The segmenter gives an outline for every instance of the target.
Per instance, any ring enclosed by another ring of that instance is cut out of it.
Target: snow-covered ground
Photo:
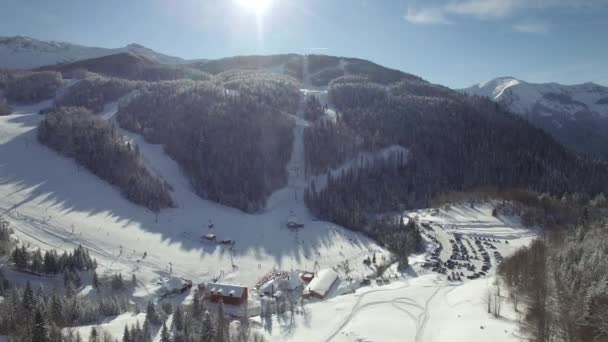
[[[147,143],[141,136],[124,131],[125,136],[136,143],[148,167],[171,185],[177,208],[164,210],[157,214],[126,201],[118,190],[68,159],[37,142],[36,129],[43,117],[36,113],[52,104],[48,101],[36,105],[15,107],[12,115],[0,117],[0,215],[11,223],[21,241],[42,249],[68,250],[82,244],[97,259],[102,275],[122,272],[125,277],[135,274],[139,284],[133,298],[140,304],[157,298],[164,285],[182,276],[196,283],[214,281],[243,285],[253,288],[264,275],[273,270],[307,270],[335,268],[341,279],[325,301],[315,300],[305,305],[303,313],[290,317],[288,313],[259,320],[261,328],[272,341],[392,341],[405,339],[416,341],[492,340],[498,342],[516,340],[516,316],[504,306],[504,319],[492,319],[485,311],[484,293],[492,281],[492,270],[488,277],[461,283],[447,282],[446,277],[422,268],[426,254],[411,257],[409,270],[402,275],[393,266],[387,274],[400,278],[382,286],[376,284],[356,290],[346,278],[353,277],[356,283],[374,270],[361,262],[374,253],[380,260],[389,253],[366,237],[333,224],[315,220],[303,204],[303,192],[311,178],[304,175],[303,129],[308,123],[302,117],[301,109],[292,115],[295,119],[293,154],[286,168],[289,173],[288,185],[271,195],[264,212],[252,215],[202,199],[193,192],[189,182],[174,161],[168,157],[161,146]],[[490,205],[456,206],[443,210],[424,210],[404,214],[432,224],[436,236],[447,245],[455,232],[471,237],[480,236],[509,240],[510,244],[497,244],[498,250],[505,256],[531,240],[535,234],[520,227],[515,218],[492,218]],[[142,319],[141,315],[125,314],[99,324],[119,337],[125,324]],[[210,232],[208,222],[215,224],[212,231],[220,239],[230,238],[236,241],[234,248],[203,242],[201,236]],[[297,231],[286,228],[287,219],[295,216],[305,227]],[[117,104],[108,104],[101,116],[111,121],[117,109]],[[60,286],[61,279],[39,279],[40,284],[47,287]],[[408,152],[397,146],[380,152],[380,156],[392,151]],[[91,327],[81,327],[81,333],[86,336]],[[347,262],[350,269],[348,275],[341,266]],[[13,277],[31,281],[35,276]],[[257,301],[256,292],[252,291],[251,301]],[[315,89],[316,94],[326,94],[326,90]]]
[[[376,285],[360,288],[355,293],[305,305],[303,309],[292,316],[289,312],[270,319],[256,318],[260,327],[271,341],[478,341],[491,341],[496,342],[519,341],[520,337],[517,325],[519,318],[505,298],[503,302],[501,316],[497,319],[487,313],[487,294],[494,282],[494,267],[486,277],[460,282],[448,282],[447,277],[420,268],[425,259],[425,254],[410,257],[410,269],[388,285]],[[432,225],[435,234],[449,236],[456,232],[468,236],[482,236],[503,241],[496,244],[497,250],[505,256],[530,243],[534,237],[533,233],[521,227],[516,220],[505,218],[496,218],[491,215],[492,209],[491,205],[479,205],[474,208],[458,205],[445,210],[423,210],[406,214]]]
[[[510,77],[502,77],[467,88],[459,91],[473,95],[486,96],[495,101],[504,104],[515,113],[524,114],[531,114],[535,111],[539,111],[541,115],[552,115],[557,112],[567,116],[573,116],[580,111],[593,112],[604,117],[608,116],[608,103],[604,102],[608,95],[608,88],[592,83],[588,83],[573,85],[565,85],[554,83],[535,84],[523,81]]]
[[[16,235],[21,241],[43,249],[69,250],[81,244],[99,261],[99,272],[109,274],[120,272],[127,276],[134,272],[141,285],[136,292],[142,301],[155,296],[160,289],[160,280],[172,277],[184,277],[197,283],[214,280],[251,287],[270,270],[311,270],[315,268],[335,267],[348,260],[353,274],[362,276],[371,270],[360,262],[373,253],[386,256],[388,252],[366,237],[331,223],[314,220],[303,203],[303,192],[307,182],[303,169],[303,151],[302,132],[306,122],[300,119],[294,128],[295,136],[294,152],[288,165],[289,177],[288,185],[271,196],[263,213],[252,215],[202,199],[193,192],[189,182],[174,161],[166,155],[161,145],[148,144],[140,135],[123,132],[136,142],[148,166],[171,185],[178,208],[161,211],[158,215],[123,198],[117,189],[77,165],[75,161],[61,156],[38,142],[36,138],[37,125],[43,118],[37,111],[50,105],[49,101],[33,106],[16,106],[12,115],[0,117],[0,213],[16,230]],[[201,241],[201,236],[209,232],[208,225],[210,221],[214,224],[213,232],[221,239],[228,238],[237,241],[233,249]],[[285,227],[289,215],[296,215],[304,227],[296,232]],[[116,105],[108,105],[101,116],[110,120],[116,109]]]

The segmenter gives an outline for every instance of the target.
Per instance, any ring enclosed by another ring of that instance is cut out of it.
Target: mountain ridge
[[[120,48],[107,48],[81,45],[67,42],[41,40],[25,36],[0,36],[0,66],[5,68],[14,69],[28,69],[51,65],[68,63],[111,55],[119,53],[130,52],[147,58],[162,64],[186,64],[188,61],[182,58],[168,55],[155,51],[140,44],[132,43]]]
[[[597,158],[608,159],[608,88],[592,82],[570,85],[565,85],[557,83],[533,83],[524,81],[511,77],[500,77],[458,91],[471,95],[485,96],[498,103],[506,109],[523,117],[537,127],[543,129],[563,144],[581,153],[585,153]]]

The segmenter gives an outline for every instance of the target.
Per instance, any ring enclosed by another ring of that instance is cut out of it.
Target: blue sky
[[[464,87],[500,76],[512,76],[534,82],[554,81],[569,84],[591,81],[608,86],[608,0],[311,0],[38,0],[0,0],[0,35],[25,35],[40,39],[67,41],[91,46],[118,47],[135,42],[165,53],[186,58],[216,58],[233,55],[287,53],[320,53],[369,59],[381,64],[418,75],[430,81],[453,87]],[[269,1],[264,12],[253,9]],[[248,1],[259,5],[247,5]]]

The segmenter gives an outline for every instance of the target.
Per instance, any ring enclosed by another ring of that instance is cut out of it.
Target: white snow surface
[[[140,45],[136,44],[130,44],[124,47],[118,48],[112,48],[90,47],[65,42],[45,41],[23,36],[5,37],[0,37],[0,67],[12,69],[28,69],[48,65],[73,62],[81,60],[105,56],[125,52],[131,52],[148,58],[159,63],[170,64],[181,64],[187,62],[180,58],[162,54]]]
[[[446,276],[433,273],[420,267],[427,253],[410,257],[410,268],[396,280],[387,285],[376,285],[360,288],[353,293],[307,304],[292,317],[290,313],[275,316],[271,319],[261,318],[254,319],[270,341],[289,341],[296,342],[319,341],[353,342],[358,341],[380,341],[384,342],[399,341],[435,342],[448,341],[472,341],[513,342],[522,340],[518,325],[521,318],[513,309],[512,305],[503,298],[501,317],[497,319],[487,313],[486,296],[494,281],[494,266],[487,277],[459,282],[448,282]],[[455,231],[469,237],[481,236],[499,239],[504,242],[496,243],[497,250],[505,256],[530,243],[536,234],[520,226],[517,219],[503,217],[497,218],[491,216],[492,206],[487,204],[473,208],[463,205],[454,206],[437,211],[423,210],[404,214],[432,224],[436,237],[449,249],[449,239]]]
[[[338,278],[338,274],[334,270],[330,268],[326,268],[319,271],[318,273],[308,285],[305,290],[305,292],[313,292],[318,294],[324,297]]]
[[[99,337],[104,333],[108,333],[119,340],[122,338],[125,326],[126,324],[130,327],[135,326],[138,322],[141,328],[143,325],[146,315],[145,313],[126,313],[105,320],[97,324],[81,326],[74,329],[74,333],[78,332],[80,335],[83,341],[88,341],[92,328],[95,327]]]
[[[580,112],[591,112],[601,116],[608,117],[608,88],[592,83],[587,83],[575,85],[564,85],[556,83],[531,83],[519,80],[512,77],[502,77],[464,89],[459,90],[472,95],[485,96],[497,102],[505,104],[512,111],[519,114],[531,114],[535,111],[539,111],[541,115],[549,116],[557,113],[571,116]],[[568,101],[562,101],[555,99],[556,95]]]

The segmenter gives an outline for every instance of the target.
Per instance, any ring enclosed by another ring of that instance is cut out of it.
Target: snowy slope
[[[292,318],[289,313],[268,319],[256,318],[262,331],[273,341],[289,341],[293,342],[316,341],[334,342],[378,341],[388,342],[395,341],[474,341],[513,342],[522,340],[518,325],[519,317],[510,303],[503,299],[501,318],[497,319],[487,313],[486,295],[494,281],[494,269],[488,277],[460,282],[448,282],[445,275],[438,275],[420,267],[420,259],[424,260],[424,255],[410,257],[410,269],[389,285],[364,287],[351,294],[336,297],[326,301],[308,304]],[[460,233],[464,236],[483,236],[509,241],[509,245],[505,243],[496,244],[499,252],[506,256],[532,241],[534,233],[520,226],[514,218],[496,218],[491,215],[492,206],[486,204],[471,208],[465,205],[459,205],[437,211],[422,210],[405,214],[432,224],[439,239],[448,239],[452,233]]]
[[[502,77],[461,90],[469,94],[489,97],[493,100],[505,105],[512,111],[519,114],[553,115],[557,113],[572,116],[580,112],[592,112],[608,118],[608,88],[592,83],[588,83],[576,85],[563,85],[555,83],[536,84],[523,81],[510,77]]]
[[[370,271],[361,261],[375,251],[379,256],[389,253],[367,237],[330,223],[314,220],[303,203],[303,191],[308,184],[303,171],[303,152],[302,129],[307,124],[303,119],[301,110],[293,116],[301,118],[294,129],[296,138],[291,160],[287,166],[290,173],[288,185],[270,196],[265,213],[252,215],[202,199],[193,192],[191,185],[178,166],[164,151],[162,146],[147,143],[141,136],[123,131],[126,136],[137,144],[147,166],[171,185],[178,208],[165,210],[157,215],[124,199],[118,190],[68,159],[39,144],[35,136],[37,127],[43,117],[37,111],[51,104],[47,102],[32,106],[14,108],[14,114],[0,118],[0,215],[12,223],[20,240],[43,249],[70,249],[82,243],[100,263],[100,272],[109,274],[121,271],[127,275],[135,273],[142,284],[135,295],[143,298],[152,297],[160,290],[159,278],[183,277],[199,282],[219,281],[253,287],[263,275],[272,270],[312,270],[315,266],[321,268],[334,267],[349,260],[353,274],[362,275]],[[236,243],[233,249],[201,241],[201,236],[209,232],[209,220],[214,224],[213,232],[221,239],[233,239]],[[287,219],[294,214],[305,227],[296,232],[286,228]],[[117,104],[108,104],[101,115],[111,121],[117,109]]]
[[[0,67],[5,68],[16,68],[23,69],[34,68],[42,66],[69,62],[105,56],[125,52],[129,52],[146,57],[151,60],[161,63],[168,64],[177,64],[186,63],[183,59],[162,54],[140,45],[136,44],[131,44],[121,48],[109,48],[91,47],[63,42],[47,41],[43,41],[28,37],[19,36],[11,37],[0,37]]]
[[[473,95],[486,96],[500,104],[508,110],[524,117],[533,125],[544,130],[564,145],[578,152],[608,160],[608,88],[596,84],[590,83],[575,85],[563,85],[555,83],[537,84],[525,82],[511,77],[498,78],[460,91]]]

